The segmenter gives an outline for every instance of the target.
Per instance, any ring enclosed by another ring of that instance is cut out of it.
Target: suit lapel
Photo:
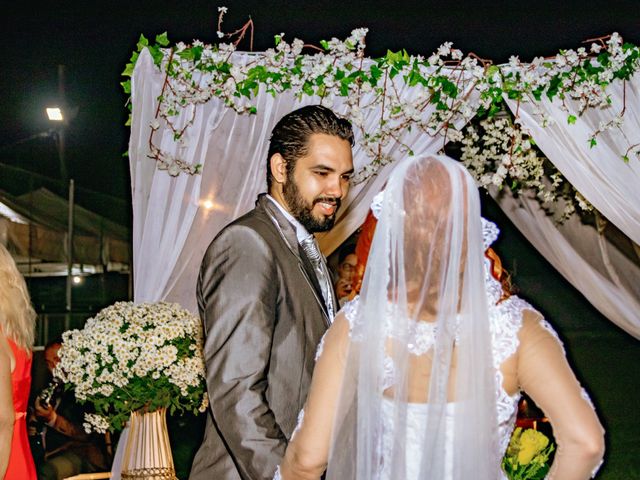
[[[286,245],[296,259],[300,270],[306,280],[322,310],[326,322],[328,326],[330,323],[327,312],[327,308],[322,296],[322,291],[313,267],[307,256],[299,244],[294,226],[286,219],[275,205],[263,194],[258,196],[257,204],[257,208],[262,209],[275,225],[276,229]]]

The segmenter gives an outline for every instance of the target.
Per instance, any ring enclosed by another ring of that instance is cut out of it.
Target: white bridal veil
[[[472,178],[458,162],[443,156],[409,158],[397,165],[387,183],[356,314],[352,323],[351,340],[334,430],[327,474],[327,479],[455,479],[497,479],[499,461],[495,457],[496,433],[495,376],[492,363],[488,311],[484,285],[482,232],[478,192]]]

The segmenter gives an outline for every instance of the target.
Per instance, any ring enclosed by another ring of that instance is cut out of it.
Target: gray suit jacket
[[[201,265],[197,286],[197,298],[205,334],[204,352],[210,408],[203,442],[194,459],[190,480],[248,480],[271,479],[282,457],[307,395],[313,370],[316,348],[329,323],[320,287],[311,264],[298,244],[294,228],[266,196],[260,195],[256,203],[256,208],[224,228],[208,247]]]

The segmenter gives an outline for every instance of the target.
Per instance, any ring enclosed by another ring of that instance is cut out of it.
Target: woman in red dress
[[[0,479],[9,480],[36,480],[36,473],[27,435],[26,422],[26,413],[31,380],[31,366],[32,358],[31,349],[34,339],[35,313],[32,307],[25,282],[8,251],[0,244]]]

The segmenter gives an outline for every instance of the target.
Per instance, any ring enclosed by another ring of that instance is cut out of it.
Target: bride
[[[520,391],[525,390],[550,419],[558,449],[548,478],[567,480],[589,478],[604,454],[603,430],[586,393],[581,388],[567,362],[560,341],[541,315],[515,295],[500,303],[501,285],[485,272],[479,198],[473,180],[459,163],[441,155],[407,159],[396,167],[387,184],[360,297],[344,306],[320,345],[309,396],[276,477],[284,479],[318,479],[326,469],[326,479],[398,480],[409,479],[457,480],[506,478],[499,466],[513,428]]]

